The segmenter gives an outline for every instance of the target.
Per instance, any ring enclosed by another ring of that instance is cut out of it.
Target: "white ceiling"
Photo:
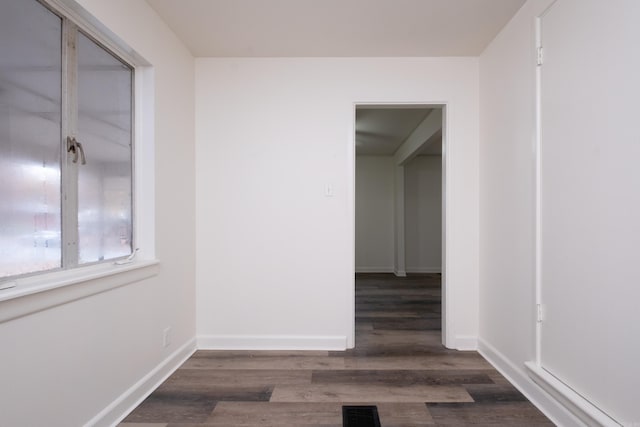
[[[405,57],[428,56],[478,56],[526,0],[180,0],[146,0],[175,32],[196,57]],[[423,108],[359,108],[356,114],[356,149],[358,154],[375,155],[391,155],[426,116],[430,110]],[[441,153],[441,133],[437,133],[419,154],[436,155]]]
[[[432,110],[431,108],[403,106],[389,107],[376,106],[372,107],[367,106],[356,108],[356,155],[393,155],[399,147]],[[441,155],[441,132],[437,132],[419,152],[420,155]]]
[[[361,57],[478,56],[526,0],[180,0],[147,0],[196,57]]]

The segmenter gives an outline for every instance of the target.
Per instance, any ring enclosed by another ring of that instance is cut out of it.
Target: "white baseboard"
[[[618,427],[622,425],[614,420],[598,408],[548,372],[540,366],[532,362],[527,362],[525,365],[532,380],[550,394],[554,398],[567,408],[579,418],[587,425],[596,425],[604,427]]]
[[[439,266],[437,267],[425,267],[407,268],[406,271],[396,270],[392,267],[356,267],[355,270],[356,273],[393,273],[399,277],[406,277],[407,273],[411,274],[412,273],[424,274],[425,273],[441,273],[441,267]]]
[[[135,384],[131,387],[85,424],[85,427],[115,426],[134,409],[147,397],[197,350],[195,337],[179,348]]]
[[[427,273],[441,273],[441,268],[442,267],[439,266],[435,267],[407,267],[406,272],[410,274],[413,273],[420,273],[418,274]]]
[[[478,349],[479,353],[522,393],[556,425],[564,427],[587,427],[584,423],[559,402],[541,388],[527,375],[524,365],[519,367],[513,363],[502,354],[495,348],[481,338],[478,339]]]
[[[474,351],[478,349],[478,340],[476,336],[455,336],[453,346],[456,350],[465,351]]]
[[[202,335],[197,337],[197,343],[198,349],[207,350],[326,350],[339,351],[346,350],[347,346],[347,336],[298,336],[278,335],[268,336],[230,335]]]
[[[360,267],[356,266],[355,268],[355,272],[358,273],[391,273],[395,272],[393,267]]]

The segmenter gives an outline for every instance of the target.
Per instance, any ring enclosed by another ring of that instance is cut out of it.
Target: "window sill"
[[[35,276],[16,280],[16,287],[0,290],[0,323],[4,322],[87,297],[149,278],[158,274],[159,260],[139,260],[126,265],[103,264]]]

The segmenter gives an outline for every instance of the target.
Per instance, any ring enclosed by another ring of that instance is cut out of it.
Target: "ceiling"
[[[196,57],[417,57],[440,56],[478,56],[523,4],[526,0],[180,0],[146,0],[172,29]],[[431,110],[423,108],[397,108],[359,108],[356,114],[356,152],[361,155],[391,155]],[[431,138],[419,153],[425,155],[441,155],[441,131]]]
[[[430,56],[478,56],[526,0],[180,0],[146,0],[186,45],[195,57],[407,57]]]
[[[356,155],[393,155],[400,146],[407,138],[428,115],[432,110],[431,108],[407,106],[384,107],[380,106],[368,106],[356,108]],[[417,155],[441,155],[441,131],[438,131],[423,147]]]

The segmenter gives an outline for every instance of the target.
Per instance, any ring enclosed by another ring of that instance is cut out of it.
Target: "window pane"
[[[77,47],[78,57],[78,141],[83,145],[87,165],[79,165],[78,200],[79,263],[94,262],[130,254],[132,249],[132,146],[132,70],[83,34],[79,34]]]
[[[22,274],[56,268],[61,266],[60,169],[61,101],[61,19],[35,1],[13,0],[2,0],[2,10],[0,14],[0,277]]]

